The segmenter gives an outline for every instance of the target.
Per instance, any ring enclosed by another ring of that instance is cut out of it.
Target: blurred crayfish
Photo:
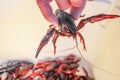
[[[51,60],[47,59],[37,62],[36,66],[34,67],[35,64],[31,62],[30,63],[27,59],[27,61],[11,61],[8,65],[4,66],[1,66],[0,71],[1,69],[0,76],[0,80],[94,80],[94,78],[90,75],[91,73],[92,75],[92,71],[90,74],[88,73],[88,69],[87,69],[83,66],[80,64],[81,60],[81,59],[76,56],[72,54],[71,54],[67,56],[66,55],[63,59],[59,58],[56,58]]]

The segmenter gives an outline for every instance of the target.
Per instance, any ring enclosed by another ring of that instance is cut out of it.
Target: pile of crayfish
[[[78,74],[80,73],[79,67],[80,69],[80,64],[79,64],[81,60],[81,59],[77,57],[74,55],[71,54],[67,56],[61,59],[62,58],[58,58],[50,60],[47,59],[47,60],[38,61],[36,65],[36,67],[34,63],[27,61],[12,61],[6,64],[8,65],[5,66],[1,66],[0,71],[0,80],[94,80],[90,77],[89,77],[87,72],[85,68],[83,67],[82,66],[83,71],[87,74],[86,75],[82,75]]]

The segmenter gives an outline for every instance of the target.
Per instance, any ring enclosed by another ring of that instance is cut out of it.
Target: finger
[[[71,10],[70,8],[70,13],[76,21],[80,16],[86,4],[87,0],[70,0],[72,5]],[[78,5],[79,5],[79,6],[78,7]]]
[[[53,14],[53,11],[49,3],[51,0],[37,0],[37,5],[38,3],[39,8],[41,11],[45,19],[54,25],[58,26],[58,21],[57,17]]]
[[[61,10],[65,10],[69,8],[70,6],[70,4],[68,0],[55,0],[58,6]]]
[[[69,0],[71,5],[74,7],[82,7],[80,6],[84,5],[84,3],[88,0]]]

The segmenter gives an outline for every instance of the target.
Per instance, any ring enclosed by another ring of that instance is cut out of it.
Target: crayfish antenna
[[[77,50],[81,57],[81,59],[82,59],[91,66],[92,66],[97,69],[98,69],[108,74],[116,76],[116,77],[120,77],[120,75],[115,73],[110,72],[102,68],[91,63],[85,59],[80,50],[78,46],[78,43],[76,39],[76,44],[77,42],[76,46]]]

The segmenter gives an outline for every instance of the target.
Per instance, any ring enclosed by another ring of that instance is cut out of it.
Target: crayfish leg
[[[53,42],[54,50],[54,54],[56,54],[56,45],[55,45],[57,40],[59,36],[57,33],[56,35],[54,35],[52,42]]]
[[[76,32],[80,39],[80,41],[83,45],[83,50],[87,51],[84,39],[82,35],[78,32]]]
[[[77,27],[77,31],[84,27],[85,24],[89,22],[90,23],[98,22],[106,19],[111,19],[120,17],[120,15],[116,15],[108,14],[97,14],[99,15],[92,16],[85,19],[82,19],[79,23]]]

